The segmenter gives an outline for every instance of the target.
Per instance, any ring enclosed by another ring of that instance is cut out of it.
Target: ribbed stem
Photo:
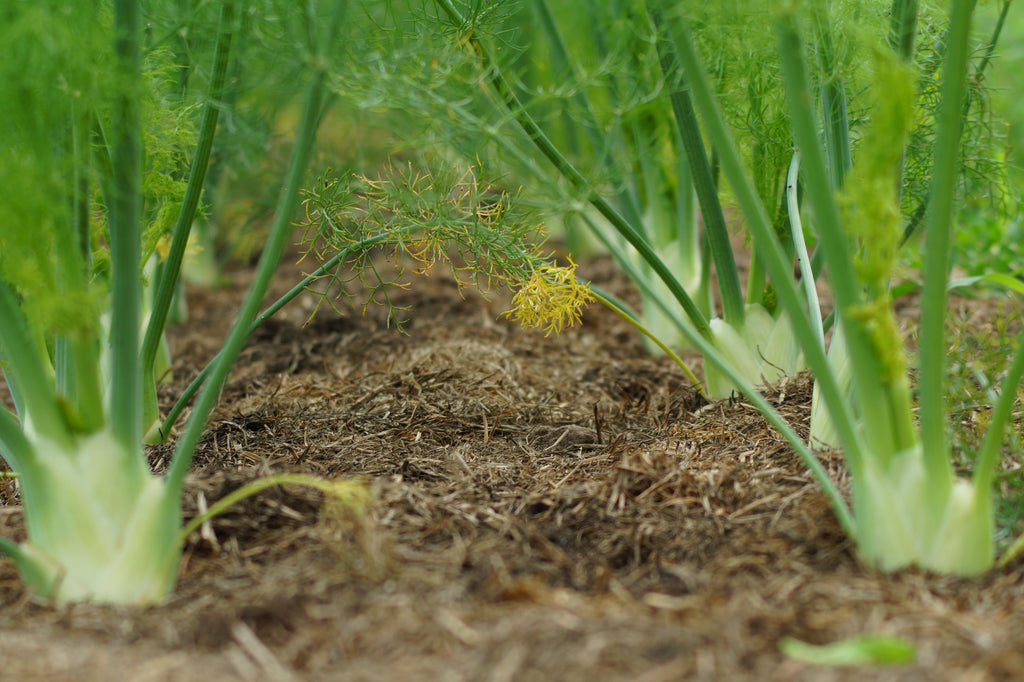
[[[920,421],[926,466],[931,488],[937,497],[952,485],[952,473],[948,455],[946,431],[945,380],[946,359],[945,328],[946,294],[952,239],[954,207],[959,161],[960,140],[963,126],[962,105],[965,97],[970,25],[974,0],[954,0],[947,35],[940,108],[938,116],[929,208],[925,220],[926,230],[924,276],[922,292],[919,367]]]
[[[155,412],[156,406],[154,366],[179,278],[181,266],[198,206],[208,168],[220,110],[224,96],[229,55],[234,27],[235,1],[229,0],[222,3],[210,88],[204,110],[196,151],[192,160],[186,191],[172,237],[171,245],[164,263],[141,351],[145,399],[144,405],[155,413],[145,416],[144,423],[148,426],[157,416]]]
[[[694,187],[699,201],[716,274],[723,307],[723,318],[726,323],[737,329],[742,327],[745,315],[744,298],[725,219],[711,167],[705,148],[687,85],[678,72],[675,49],[670,40],[659,35],[658,45],[662,69],[671,86],[670,100],[689,164]],[[650,13],[656,26],[664,26],[664,19],[658,8],[651,8]]]
[[[138,96],[141,90],[139,16],[139,3],[135,0],[116,0],[114,7],[116,38],[115,47],[121,91],[115,101],[112,131],[112,176],[108,220],[112,266],[111,381],[109,422],[113,433],[125,451],[139,449],[142,440],[141,411],[141,366],[138,355],[142,289],[140,276],[141,166],[142,143]]]
[[[907,62],[913,58],[918,8],[918,0],[893,0],[891,15],[890,44],[900,57]]]

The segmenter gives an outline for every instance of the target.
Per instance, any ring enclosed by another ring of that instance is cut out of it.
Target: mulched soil
[[[606,310],[592,306],[581,325],[554,337],[519,328],[503,317],[504,297],[482,298],[438,274],[395,294],[396,303],[409,306],[405,335],[387,327],[382,310],[312,313],[317,299],[309,295],[258,331],[238,362],[196,457],[187,487],[186,517],[257,477],[285,471],[364,480],[373,499],[362,511],[345,510],[305,487],[273,488],[248,499],[194,533],[184,553],[178,590],[165,604],[144,608],[47,605],[24,593],[12,562],[0,560],[0,678],[43,680],[639,680],[1024,680],[1024,566],[1018,563],[971,580],[935,576],[913,569],[885,575],[861,564],[802,462],[743,399],[707,405],[667,359],[647,356],[631,328]],[[215,351],[234,314],[247,273],[232,272],[230,287],[189,291],[189,323],[173,331],[174,378],[161,389],[168,405]],[[917,646],[916,663],[892,668],[822,668],[784,658],[777,646],[783,636],[822,644],[860,634],[902,635]],[[799,430],[807,430],[811,392],[809,377],[800,375],[766,391]],[[583,263],[581,273],[628,298],[628,285],[602,260]],[[21,537],[21,509],[0,507],[0,533]],[[824,463],[845,491],[845,468],[840,455],[824,455]],[[151,448],[153,467],[164,467],[171,445]],[[277,290],[290,287],[299,268],[286,267]]]

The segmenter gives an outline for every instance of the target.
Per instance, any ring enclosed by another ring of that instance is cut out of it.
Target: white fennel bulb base
[[[180,553],[181,518],[177,494],[169,494],[164,481],[149,474],[141,450],[128,454],[107,430],[77,440],[76,449],[71,453],[46,440],[35,439],[39,468],[23,478],[23,494],[28,540],[20,545],[14,557],[29,587],[39,595],[60,602],[85,601],[138,604],[159,602],[174,589]]]
[[[886,571],[890,571],[914,565],[943,574],[970,576],[981,574],[991,568],[994,560],[993,516],[990,490],[978,490],[969,480],[955,480],[945,499],[935,499],[937,491],[931,490],[920,445],[895,456],[886,469],[877,462],[867,462],[860,480],[854,480],[855,510],[859,552],[863,560]]]

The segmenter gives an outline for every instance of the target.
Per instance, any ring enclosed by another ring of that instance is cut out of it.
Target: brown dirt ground
[[[185,550],[178,590],[165,604],[146,608],[46,605],[24,594],[12,562],[0,561],[0,679],[46,680],[637,680],[1024,680],[1024,566],[1020,563],[973,580],[939,577],[911,569],[887,576],[860,564],[810,475],[782,441],[742,399],[706,406],[669,361],[646,356],[632,330],[607,310],[591,307],[582,325],[556,337],[519,329],[500,315],[504,300],[461,295],[450,279],[437,275],[395,295],[409,310],[406,336],[386,327],[380,309],[340,316],[324,310],[302,327],[316,300],[309,296],[259,331],[242,355],[197,455],[187,489],[186,515],[263,474],[286,471],[366,479],[375,496],[363,514],[342,514],[309,489],[273,488],[237,506],[195,534]],[[237,287],[189,292],[190,324],[173,332],[174,378],[163,390],[168,404],[216,349],[241,295]],[[903,635],[918,647],[914,665],[890,668],[820,668],[782,657],[777,644],[785,635],[820,644],[864,633]],[[771,399],[805,430],[809,412],[809,381],[802,376],[770,390]],[[584,275],[628,297],[627,285],[598,260],[580,268]],[[0,532],[20,535],[20,507],[0,507]],[[846,473],[840,457],[825,460],[838,482]],[[163,467],[170,445],[151,449],[155,468]],[[280,291],[294,282],[295,268],[286,268]]]

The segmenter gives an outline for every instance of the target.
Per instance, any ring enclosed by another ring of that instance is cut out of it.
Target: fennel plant
[[[505,75],[489,49],[476,37],[475,16],[464,16],[459,7],[447,0],[437,0],[437,5],[461,36],[459,43],[470,46],[473,54],[479,56],[483,80],[480,86],[491,94],[490,104],[506,110],[538,151],[573,189],[591,205],[590,211],[612,227],[615,240],[585,212],[582,216],[634,280],[642,294],[665,315],[677,330],[694,330],[728,356],[746,377],[759,384],[796,371],[800,365],[800,355],[784,317],[775,317],[761,304],[764,290],[755,273],[749,302],[744,299],[713,171],[688,93],[682,89],[672,90],[663,119],[675,144],[672,154],[680,184],[670,201],[687,206],[691,182],[705,222],[710,261],[714,261],[724,316],[709,321],[700,304],[679,280],[678,258],[663,259],[658,244],[667,240],[673,249],[692,251],[701,239],[669,233],[669,239],[657,238],[646,225],[635,191],[605,192],[586,177],[552,140],[524,104],[514,84]],[[612,190],[623,184],[622,178],[636,176],[642,179],[636,186],[650,190],[652,160],[657,154],[644,130],[635,125],[617,133],[593,133],[593,144],[601,158],[614,157],[617,139],[626,137],[635,143],[641,171],[612,171]],[[736,388],[731,378],[716,371],[714,363],[706,362],[707,392],[714,398],[726,397]],[[641,30],[653,27],[642,3],[622,9],[621,21],[634,21],[639,12]],[[579,95],[585,129],[600,130],[593,103],[583,94]],[[561,37],[551,20],[544,21],[556,54],[566,52]],[[657,69],[672,69],[671,55],[659,46],[652,56]],[[623,253],[622,241],[629,245],[645,267],[639,270]],[[690,211],[669,215],[668,221],[688,220]],[[674,307],[663,292],[667,290],[679,307]]]
[[[889,297],[888,279],[900,235],[897,189],[901,142],[906,133],[913,88],[910,73],[880,47],[877,73],[886,86],[878,100],[861,159],[856,160],[839,196],[830,181],[825,151],[819,137],[802,32],[794,9],[781,10],[775,24],[794,136],[802,161],[802,175],[849,355],[852,392],[841,391],[839,374],[830,365],[798,291],[783,277],[773,277],[780,302],[790,315],[835,426],[850,469],[853,497],[851,510],[817,466],[812,453],[792,432],[782,431],[828,490],[841,523],[855,540],[863,559],[888,571],[911,564],[946,573],[973,575],[989,569],[994,562],[992,484],[1002,435],[1024,367],[1024,346],[1019,347],[1008,368],[971,481],[954,476],[946,434],[943,382],[945,366],[944,321],[949,258],[958,172],[973,1],[953,0],[941,77],[942,91],[925,228],[927,257],[923,295],[918,367],[920,423],[916,423],[902,340],[897,332]],[[723,169],[756,241],[762,243],[769,273],[783,275],[791,267],[770,226],[767,215],[721,116],[710,81],[694,48],[684,15],[668,9],[668,29],[713,143],[721,155]],[[743,389],[754,400],[752,386]]]
[[[296,14],[304,25],[303,63],[307,86],[290,166],[253,284],[180,437],[165,476],[150,472],[142,439],[154,418],[154,361],[196,208],[217,122],[218,101],[237,18],[235,1],[223,2],[210,87],[199,138],[167,258],[157,275],[155,305],[143,319],[144,252],[146,219],[144,171],[160,141],[143,115],[143,94],[170,71],[150,68],[153,52],[144,55],[139,2],[117,0],[98,17],[89,3],[14,3],[1,10],[0,33],[12,49],[3,66],[4,86],[19,96],[2,96],[0,120],[10,135],[4,143],[0,171],[11,188],[0,201],[0,366],[14,402],[14,411],[0,407],[0,454],[18,476],[28,538],[21,543],[0,537],[0,549],[15,559],[26,585],[41,596],[60,601],[151,603],[166,597],[174,588],[183,542],[181,502],[185,474],[225,378],[242,347],[287,241],[316,131],[328,101],[324,85],[327,53],[341,28],[346,2],[337,0],[321,11],[312,3]],[[100,368],[103,355],[109,358],[109,376]]]

